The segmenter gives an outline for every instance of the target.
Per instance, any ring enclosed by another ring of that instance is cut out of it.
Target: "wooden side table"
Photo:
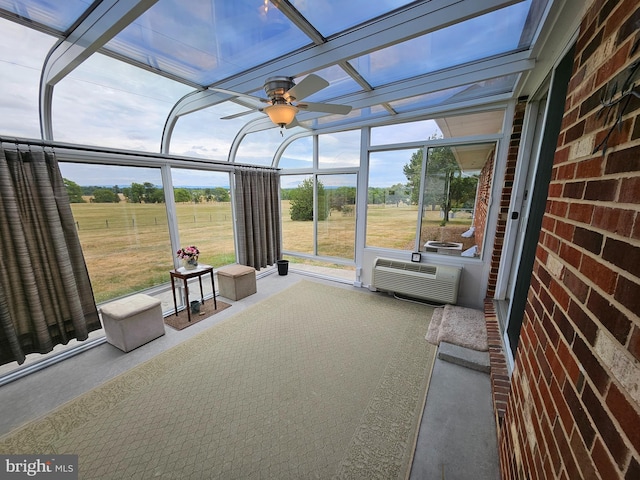
[[[215,293],[215,286],[213,268],[211,265],[199,264],[196,269],[188,270],[182,267],[170,271],[172,291],[174,303],[175,315],[178,316],[177,304],[175,286],[175,279],[182,279],[185,292],[185,298],[188,320],[191,323],[190,305],[189,298],[188,280],[192,278],[197,277],[199,281],[200,290],[202,303],[204,304],[204,299],[202,283],[202,276],[208,273],[211,275],[212,288],[214,305],[214,309],[217,309],[217,303]]]

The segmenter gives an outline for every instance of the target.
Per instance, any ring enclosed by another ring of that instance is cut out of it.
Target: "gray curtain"
[[[281,254],[281,238],[279,192],[279,176],[276,171],[253,168],[240,168],[235,170],[235,185],[236,217],[239,249],[238,256],[240,263],[258,269],[275,264]]]
[[[2,259],[0,266],[0,365],[15,361],[21,364],[29,353],[49,353],[56,344],[67,344],[71,339],[86,340],[89,332],[101,328],[90,282],[63,180],[54,154],[39,147],[17,146],[4,143],[0,145],[0,244]]]

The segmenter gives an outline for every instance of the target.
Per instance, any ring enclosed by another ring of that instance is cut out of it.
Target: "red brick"
[[[602,176],[603,166],[603,160],[602,156],[597,156],[597,157],[579,162],[576,169],[575,178],[593,178]]]
[[[612,130],[608,129],[599,133],[596,137],[596,144],[600,144],[604,139],[606,134],[610,134],[606,142],[608,148],[612,148],[620,145],[628,141],[630,134],[632,123],[631,119],[627,119],[620,122],[622,123],[617,125]]]
[[[627,469],[627,473],[625,476],[625,480],[636,480],[640,478],[640,462],[636,457],[632,457],[629,465]]]
[[[570,182],[565,184],[563,191],[563,196],[567,198],[581,199],[583,197],[586,185],[584,181],[578,182]]]
[[[615,201],[618,187],[618,180],[614,179],[608,179],[606,180],[596,180],[587,182],[584,195],[584,200]]]
[[[583,227],[576,227],[574,233],[573,240],[574,244],[587,250],[592,253],[599,255],[601,251],[604,238],[602,234]]]
[[[582,306],[576,302],[571,302],[568,311],[570,317],[573,323],[583,335],[589,344],[594,345],[597,333],[600,327],[594,322]]]
[[[580,272],[583,274],[596,285],[600,287],[603,291],[609,294],[613,293],[615,289],[616,281],[618,275],[607,266],[596,259],[584,254],[580,268]]]
[[[593,213],[592,227],[599,228],[609,232],[618,234],[622,236],[630,236],[635,216],[635,212],[632,210],[625,210],[600,206],[596,206]]]
[[[569,208],[569,211],[567,217],[571,219],[585,224],[589,224],[591,223],[594,207],[592,204],[586,204],[572,203]]]
[[[608,156],[604,173],[609,174],[627,172],[635,172],[640,171],[640,145],[637,145],[630,148],[621,149],[611,153]],[[636,124],[638,123],[636,119]]]
[[[576,337],[573,347],[573,352],[575,353],[577,360],[582,366],[586,374],[594,384],[600,393],[605,392],[610,382],[610,378],[608,373],[604,369],[598,360],[593,354],[592,350],[588,347],[580,337]]]
[[[572,386],[567,381],[562,391],[573,417],[574,423],[579,430],[582,437],[586,445],[591,446],[595,436],[595,432],[590,420],[580,399],[577,395]]]
[[[577,249],[568,244],[564,243],[561,246],[559,253],[562,259],[568,264],[572,266],[577,269],[580,265],[582,257],[582,253]]]
[[[602,401],[587,384],[582,395],[582,399],[585,406],[607,448],[615,460],[619,468],[623,469],[628,459],[629,451],[617,428],[602,405]]]
[[[582,478],[596,478],[595,468],[589,453],[586,448],[579,433],[575,429],[570,438],[570,443],[573,453],[576,457],[578,466],[582,472]]]
[[[632,178],[623,179],[620,188],[620,193],[618,201],[622,203],[640,204],[640,195],[637,194],[640,190],[640,177],[634,177]]]
[[[637,316],[640,315],[640,285],[628,279],[621,275],[617,283],[616,289],[614,294],[614,298]]]
[[[632,406],[614,382],[610,386],[606,399],[606,403],[612,413],[618,422],[637,452],[640,452],[640,415],[636,409]]]
[[[620,472],[614,463],[605,447],[600,439],[601,438],[596,438],[592,452],[592,457],[598,471],[602,479],[614,479],[620,477]]]
[[[564,284],[568,289],[579,301],[583,303],[586,301],[589,290],[589,286],[579,277],[569,269],[565,268],[563,272],[562,280]]]
[[[640,247],[633,245],[628,242],[610,238],[606,238],[602,254],[603,259],[640,278]]]

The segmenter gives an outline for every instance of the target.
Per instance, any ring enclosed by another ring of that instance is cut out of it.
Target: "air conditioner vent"
[[[457,267],[417,263],[385,258],[377,258],[374,263],[373,274],[373,286],[377,289],[405,295],[412,297],[443,303],[455,304],[457,299],[461,268]]]

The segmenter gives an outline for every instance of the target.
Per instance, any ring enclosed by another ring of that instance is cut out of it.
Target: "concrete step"
[[[488,352],[483,352],[470,349],[456,345],[447,342],[441,341],[438,350],[438,358],[445,361],[482,372],[489,373],[490,369],[489,356]]]

